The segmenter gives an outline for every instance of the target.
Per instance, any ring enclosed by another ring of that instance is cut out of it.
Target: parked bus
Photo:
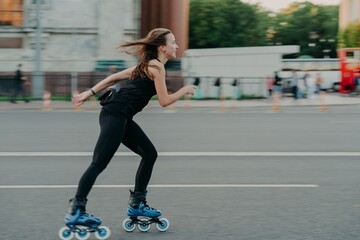
[[[356,88],[354,79],[360,77],[360,48],[344,48],[338,50],[339,59],[341,67],[341,77],[340,92],[346,94],[353,92],[354,92]]]
[[[316,78],[317,74],[321,74],[323,81],[321,88],[324,90],[338,91],[340,87],[341,72],[340,67],[339,58],[325,58],[321,59],[307,58],[300,58],[296,59],[282,59],[282,70],[278,75],[285,80],[283,84],[284,89],[288,88],[290,84],[290,80],[286,80],[290,78],[293,70],[296,70],[299,77],[303,77],[306,72],[310,73],[313,78]]]

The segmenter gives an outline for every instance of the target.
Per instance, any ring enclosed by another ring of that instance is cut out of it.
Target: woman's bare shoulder
[[[149,66],[148,70],[154,75],[154,74],[158,74],[165,71],[164,65],[162,63],[155,59],[149,61]]]
[[[158,67],[162,69],[164,68],[164,66],[161,62],[156,59],[153,59],[149,61],[149,66],[154,66]]]

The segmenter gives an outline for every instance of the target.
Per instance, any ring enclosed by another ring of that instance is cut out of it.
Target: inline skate
[[[85,207],[86,205],[87,199],[83,198],[74,198],[70,199],[67,213],[65,216],[65,226],[59,230],[58,235],[62,240],[70,240],[74,238],[74,235],[77,239],[84,240],[89,238],[92,232],[94,232],[96,238],[101,240],[110,238],[111,233],[109,228],[105,226],[99,226],[102,224],[102,220],[86,213]]]
[[[146,232],[150,230],[152,223],[155,223],[158,230],[162,232],[166,231],[169,227],[169,221],[165,218],[158,218],[162,215],[161,211],[160,211],[147,205],[146,200],[146,192],[134,192],[130,190],[130,198],[127,213],[128,217],[122,222],[122,226],[125,231],[130,232],[135,231],[136,225],[141,232]]]

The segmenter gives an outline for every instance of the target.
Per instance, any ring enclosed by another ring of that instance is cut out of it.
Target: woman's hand
[[[91,90],[87,90],[89,91],[85,91],[79,94],[73,96],[72,101],[74,106],[76,107],[82,105],[89,97],[93,96],[93,92],[92,94]]]
[[[192,85],[188,85],[184,87],[183,88],[185,95],[187,94],[189,95],[193,95],[195,94],[196,86]]]

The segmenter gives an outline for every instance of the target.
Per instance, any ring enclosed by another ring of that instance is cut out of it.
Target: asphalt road
[[[360,239],[360,198],[359,194],[360,172],[359,130],[360,118],[360,108],[355,106],[333,107],[329,112],[321,113],[310,107],[287,108],[281,113],[274,113],[265,108],[245,108],[220,112],[216,109],[204,108],[180,109],[176,112],[169,112],[159,109],[147,109],[135,118],[153,141],[160,154],[155,167],[148,196],[149,204],[163,211],[171,226],[167,232],[161,234],[154,227],[147,233],[127,233],[119,227],[125,215],[128,198],[128,188],[132,185],[139,158],[130,154],[125,147],[120,147],[119,152],[98,180],[89,197],[88,212],[104,219],[104,224],[112,230],[111,239],[183,239],[306,240],[349,240]],[[7,240],[24,239],[32,240],[43,239],[58,239],[57,232],[62,226],[68,199],[72,197],[79,178],[90,162],[93,148],[99,131],[97,111],[74,112],[70,110],[48,111],[29,110],[25,111],[0,111],[1,124],[0,129],[0,221],[1,239]]]

